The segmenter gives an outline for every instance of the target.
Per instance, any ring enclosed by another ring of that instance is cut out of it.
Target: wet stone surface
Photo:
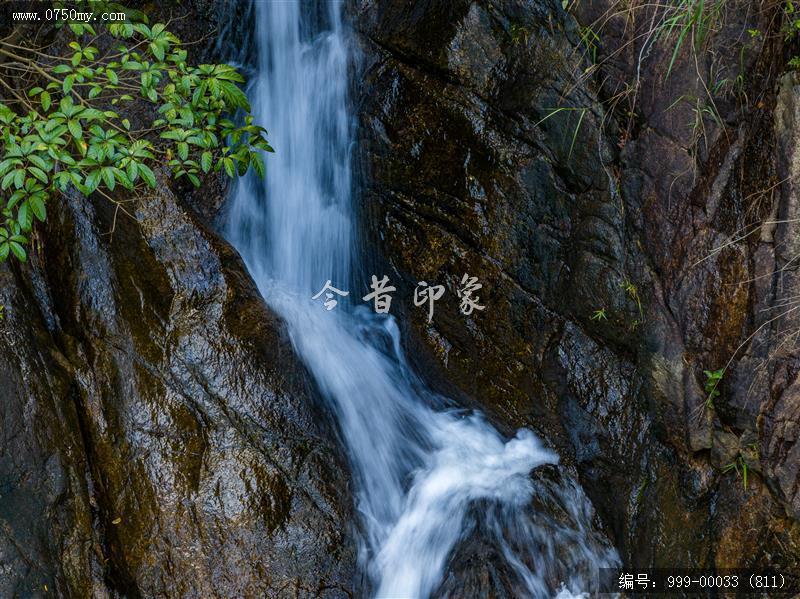
[[[353,584],[354,566],[351,501],[345,460],[283,333],[283,325],[266,308],[238,256],[165,187],[154,201],[137,203],[136,219],[119,219],[111,241],[112,208],[73,197],[51,215],[43,251],[24,267],[4,265],[6,318],[2,323],[4,433],[1,465],[3,493],[0,586],[4,597],[42,592],[45,585],[63,595],[185,596],[210,597],[282,595],[348,596]]]
[[[500,427],[531,426],[552,443],[579,477],[627,565],[743,567],[799,563],[796,352],[785,332],[793,330],[795,311],[759,329],[792,293],[794,273],[784,268],[779,278],[772,275],[796,255],[796,223],[762,226],[759,234],[739,240],[744,225],[794,216],[797,191],[791,181],[797,142],[794,78],[752,81],[753,90],[768,90],[744,110],[732,102],[720,102],[721,123],[706,122],[706,138],[698,141],[686,126],[693,114],[689,104],[665,109],[712,67],[679,55],[668,81],[663,76],[672,54],[657,48],[637,72],[645,16],[632,25],[621,18],[607,19],[599,52],[605,59],[594,77],[575,78],[589,66],[578,29],[594,22],[611,7],[608,1],[581,2],[576,15],[567,15],[557,2],[430,2],[413,5],[391,0],[364,0],[353,4],[363,55],[363,85],[359,98],[361,165],[367,177],[362,218],[372,246],[385,258],[373,265],[410,293],[420,279],[456,289],[463,272],[479,277],[487,310],[468,317],[460,314],[454,293],[439,303],[432,325],[422,311],[404,310],[406,340],[442,387],[489,411]],[[708,43],[715,48],[730,47],[743,26],[769,28],[769,14],[749,12],[747,2],[731,2],[726,22]],[[633,128],[604,102],[638,74],[641,78]],[[781,55],[754,42],[742,51],[741,60],[771,77],[780,72]],[[721,369],[735,352],[713,409],[706,406],[703,371]],[[748,487],[729,465],[733,458],[748,463]]]

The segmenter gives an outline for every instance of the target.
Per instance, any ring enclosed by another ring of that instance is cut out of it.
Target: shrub
[[[188,65],[186,50],[164,24],[147,25],[144,15],[107,2],[78,3],[94,11],[124,10],[129,16],[129,21],[105,24],[99,36],[92,23],[69,23],[69,51],[63,56],[48,54],[41,49],[0,40],[0,80],[7,103],[0,103],[0,207],[0,261],[13,254],[18,260],[26,260],[26,244],[35,221],[45,221],[48,205],[70,186],[87,197],[98,193],[125,210],[112,195],[118,185],[135,193],[156,186],[155,164],[166,164],[172,176],[199,187],[201,173],[222,171],[231,177],[245,173],[251,167],[261,176],[265,175],[261,151],[272,151],[263,128],[253,123],[248,101],[240,86],[245,80],[233,67],[225,64]],[[22,90],[9,83],[9,75],[38,84]],[[97,45],[108,47],[101,52]]]

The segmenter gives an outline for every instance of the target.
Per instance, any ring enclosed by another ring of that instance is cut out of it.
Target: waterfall
[[[580,593],[592,587],[595,567],[616,564],[616,554],[592,532],[590,505],[577,484],[534,483],[529,473],[537,467],[559,460],[530,430],[519,430],[514,438],[504,439],[480,414],[456,409],[451,402],[433,393],[408,365],[401,348],[399,330],[392,316],[374,313],[359,300],[367,290],[364,282],[353,281],[355,236],[352,196],[353,119],[348,103],[348,38],[339,3],[274,2],[255,2],[258,71],[248,91],[258,123],[266,125],[276,153],[267,156],[267,179],[243,178],[236,186],[227,224],[227,236],[242,255],[268,305],[285,320],[293,344],[338,421],[347,449],[355,482],[360,535],[360,561],[371,593],[379,597],[426,597],[436,591],[447,567],[449,557],[479,519],[481,530],[499,550],[522,593],[537,597]],[[349,296],[330,295],[339,304],[330,310],[311,298],[328,282]],[[538,505],[558,504],[559,517],[533,510],[534,499]]]

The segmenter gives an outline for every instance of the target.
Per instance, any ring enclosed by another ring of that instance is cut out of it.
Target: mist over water
[[[276,153],[267,156],[267,179],[244,178],[235,189],[226,234],[240,252],[269,306],[285,319],[294,348],[311,373],[340,426],[354,475],[360,536],[359,557],[372,594],[379,597],[426,597],[438,588],[454,548],[474,529],[476,518],[483,534],[496,546],[519,587],[534,597],[573,596],[591,588],[593,567],[616,564],[616,554],[591,531],[592,507],[574,483],[535,484],[529,475],[535,467],[559,461],[530,430],[520,430],[513,439],[504,439],[480,414],[444,407],[453,403],[433,393],[409,367],[402,351],[398,327],[392,317],[377,315],[359,301],[367,284],[351,285],[356,231],[351,197],[354,184],[351,166],[354,121],[349,109],[348,34],[338,1],[318,4],[319,14],[300,14],[312,5],[293,2],[255,2],[258,73],[248,90],[257,122],[267,126]],[[328,282],[351,293],[330,312],[311,298]],[[557,506],[558,515],[537,511],[531,505]]]

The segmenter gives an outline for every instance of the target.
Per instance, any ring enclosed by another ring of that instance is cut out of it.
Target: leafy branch
[[[0,261],[12,254],[23,262],[27,256],[25,246],[35,221],[45,221],[48,203],[71,186],[87,197],[96,192],[121,206],[111,195],[119,187],[134,192],[156,187],[155,165],[166,165],[174,179],[185,179],[198,188],[202,174],[223,171],[229,176],[243,175],[250,167],[264,177],[263,151],[272,151],[263,128],[254,124],[248,101],[240,86],[245,80],[233,67],[225,64],[188,65],[186,49],[166,25],[128,22],[109,23],[100,36],[89,23],[70,23],[69,28],[76,39],[69,42],[67,56],[53,55],[0,39],[0,84],[9,92],[0,106]],[[17,89],[10,80],[39,83],[27,89]],[[91,3],[95,10],[109,9],[109,3]],[[109,48],[102,54],[97,46]]]

